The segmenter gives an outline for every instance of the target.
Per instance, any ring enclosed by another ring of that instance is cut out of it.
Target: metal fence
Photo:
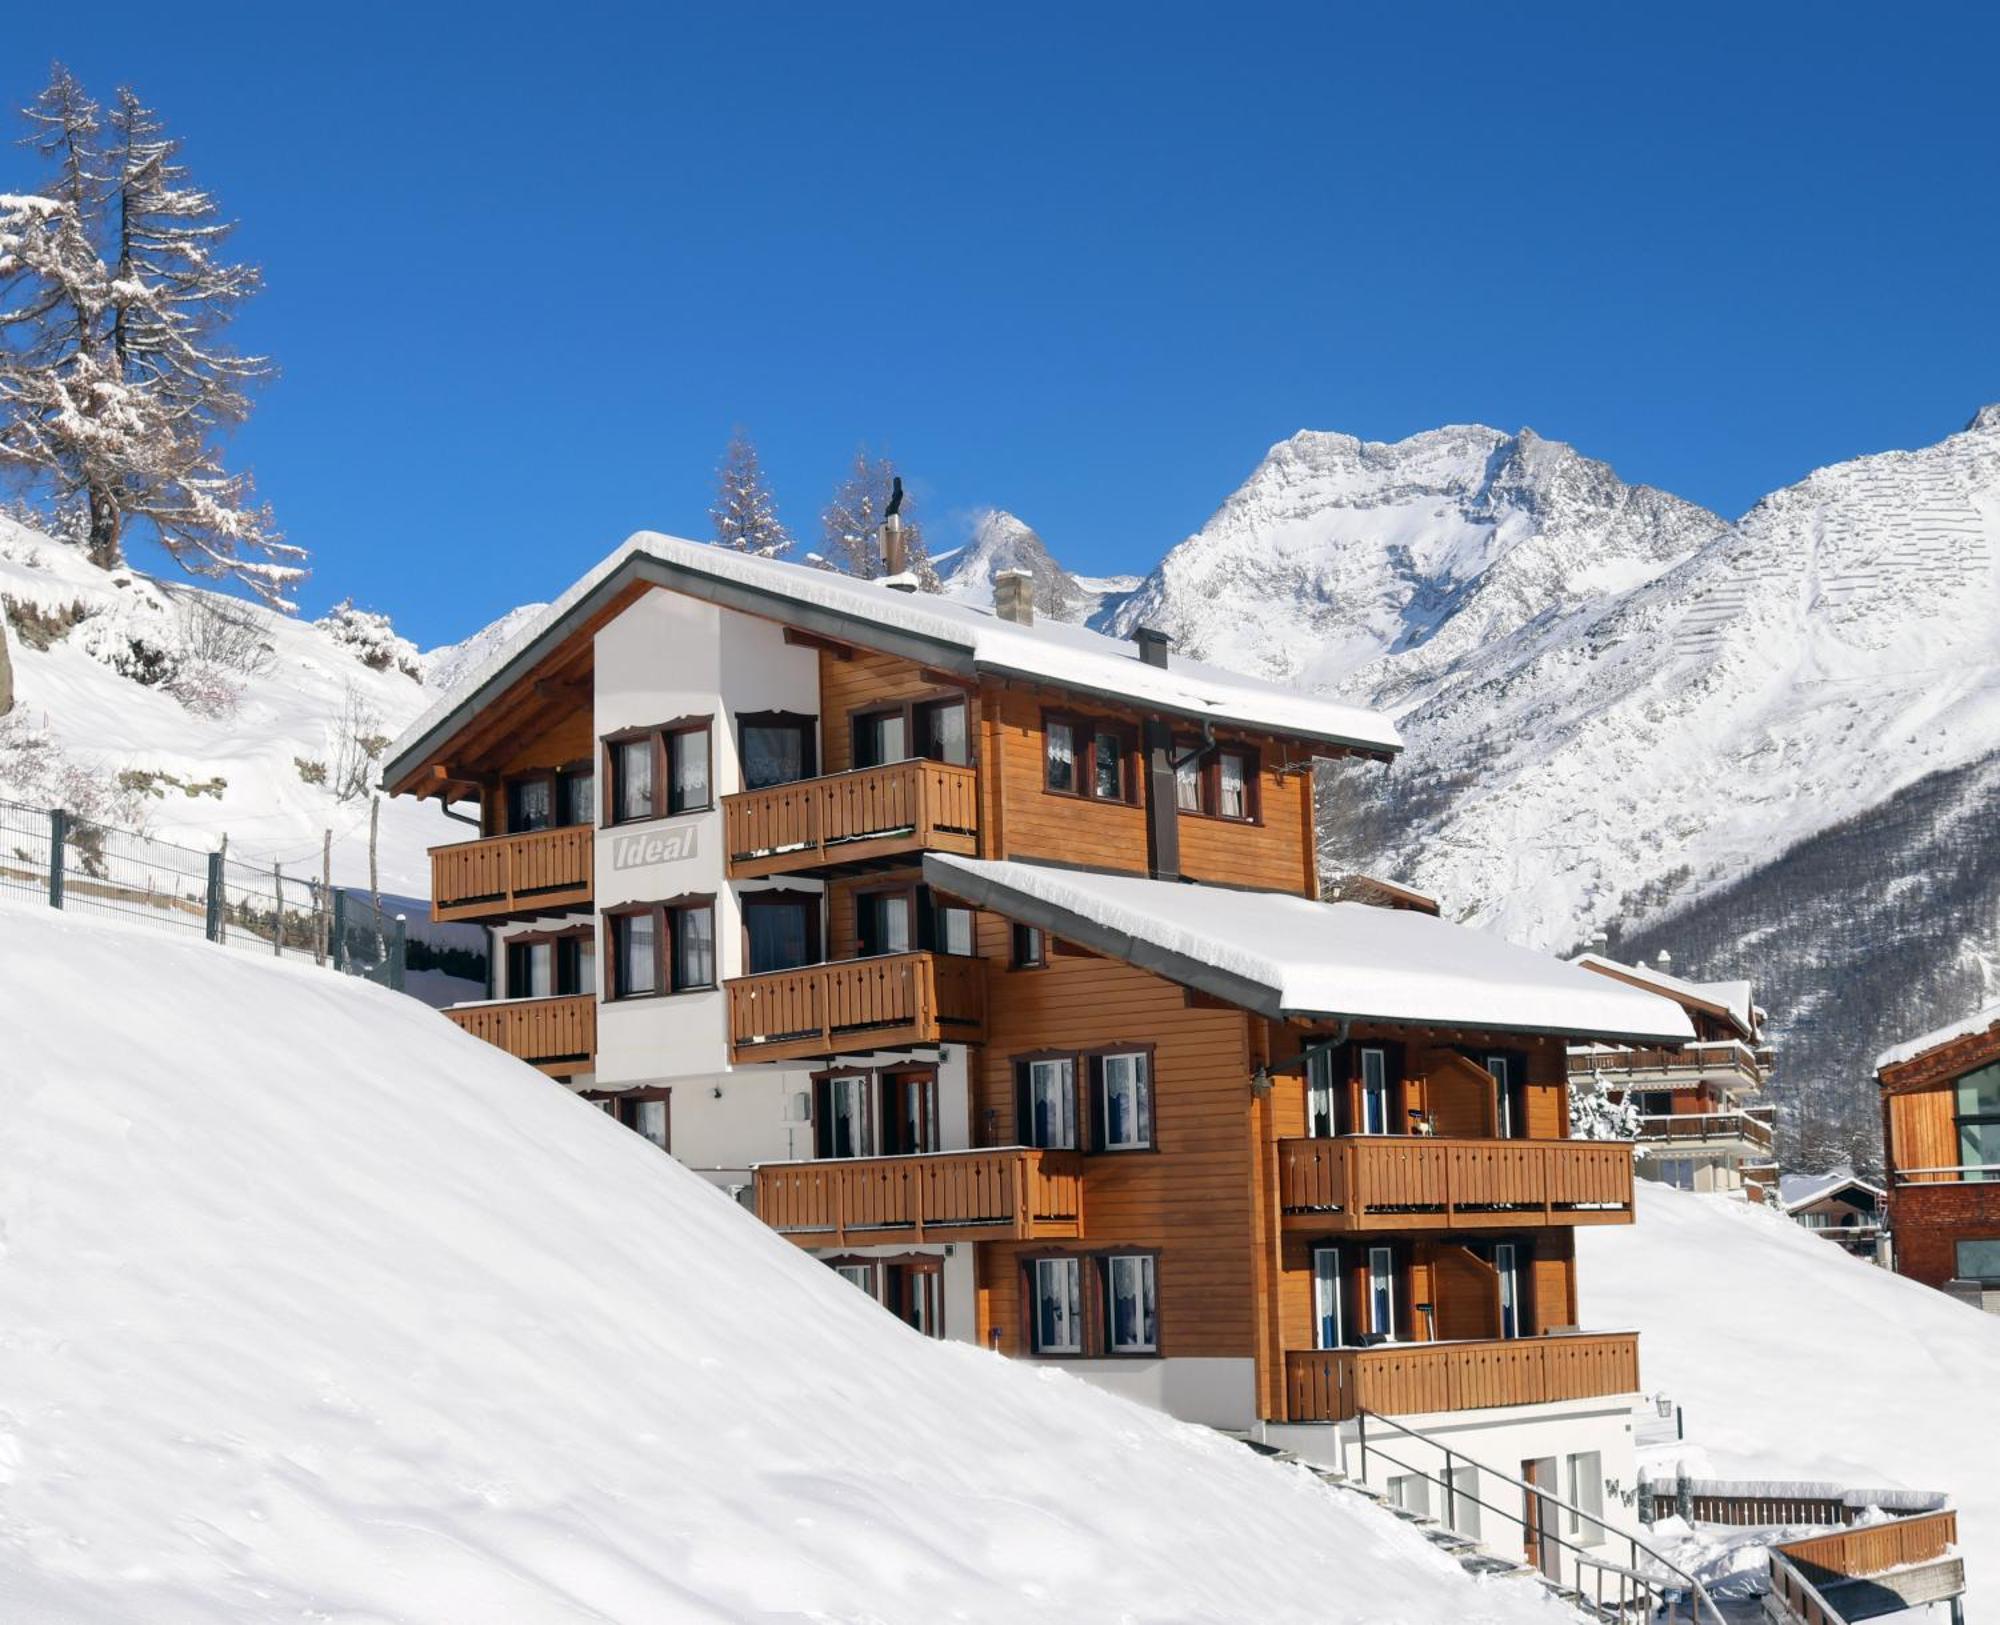
[[[66,812],[0,800],[0,890],[38,894],[55,908],[118,915],[246,951],[305,958],[403,990],[407,954],[405,921],[378,908],[368,895],[251,863],[89,820]]]

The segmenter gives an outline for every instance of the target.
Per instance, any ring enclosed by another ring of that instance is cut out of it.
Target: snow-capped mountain
[[[944,580],[944,594],[969,603],[989,605],[993,602],[995,577],[1005,570],[1026,569],[1036,580],[1037,612],[1066,622],[1092,623],[1110,614],[1140,584],[1137,576],[1086,577],[1064,570],[1035,531],[1011,513],[995,509],[979,514],[967,544],[948,558],[949,571]]]

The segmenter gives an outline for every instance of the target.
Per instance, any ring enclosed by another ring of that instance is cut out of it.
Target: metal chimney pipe
[[[903,575],[907,567],[906,551],[899,514],[889,514],[881,526],[881,538],[886,574],[892,577]]]

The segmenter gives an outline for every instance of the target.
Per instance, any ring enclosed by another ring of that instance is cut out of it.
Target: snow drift
[[[332,974],[25,907],[0,907],[0,1109],[0,1616],[48,1625],[271,1620],[473,1622],[746,1620],[1550,1620],[1551,1604],[1520,1582],[1476,1584],[1408,1529],[1230,1441],[973,1347],[927,1343],[642,1139],[413,1002]]]

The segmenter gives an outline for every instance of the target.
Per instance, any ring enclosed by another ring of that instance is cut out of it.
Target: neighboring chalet
[[[644,533],[607,559],[398,744],[384,774],[390,791],[476,806],[480,837],[433,851],[435,914],[493,928],[498,997],[448,1012],[462,1027],[539,1066],[702,1173],[919,1331],[1050,1363],[1177,1414],[1340,1460],[1364,1410],[1451,1432],[1454,1450],[1629,1525],[1632,1398],[1641,1385],[1635,1333],[1581,1327],[1575,1228],[1632,1220],[1630,1148],[1568,1139],[1565,1055],[1574,1043],[1679,1044],[1696,1032],[1674,1001],[1445,922],[1411,895],[1318,902],[1313,763],[1334,757],[1389,759],[1399,740],[1380,717],[1174,657],[1158,633],[1123,641],[1035,618],[1025,575],[1004,577],[995,610]]]
[[[1801,1226],[1870,1262],[1887,1263],[1884,1189],[1860,1178],[1847,1168],[1820,1175],[1784,1175],[1780,1181],[1779,1204],[1783,1212]]]
[[[1694,982],[1671,975],[1664,951],[1657,966],[1626,965],[1594,951],[1571,961],[1586,970],[1674,1000],[1692,1021],[1699,1041],[1679,1048],[1586,1044],[1571,1048],[1568,1065],[1573,1086],[1603,1084],[1613,1099],[1631,1103],[1639,1114],[1636,1165],[1639,1176],[1687,1190],[1742,1194],[1755,1201],[1770,1201],[1777,1176],[1774,1143],[1774,1109],[1758,1101],[1773,1057],[1763,1037],[1764,1012],[1754,1004],[1748,981]]]
[[[2000,1005],[1993,1005],[1960,1022],[1909,1041],[1878,1056],[1875,1069],[1882,1098],[1884,1149],[1894,1267],[1898,1272],[2000,1314]]]

